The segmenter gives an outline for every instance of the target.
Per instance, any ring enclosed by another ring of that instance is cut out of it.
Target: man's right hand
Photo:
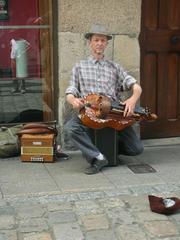
[[[79,110],[83,107],[84,107],[84,103],[83,99],[79,98],[75,98],[72,103],[73,108]]]
[[[67,101],[71,104],[74,109],[80,110],[84,105],[84,100],[82,98],[78,98],[71,94],[68,94],[67,97]]]

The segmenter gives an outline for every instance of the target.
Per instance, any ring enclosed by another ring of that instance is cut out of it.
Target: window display
[[[42,0],[20,1],[22,0],[4,1],[0,0],[0,17],[3,10],[9,18],[0,19],[0,71],[0,99],[1,103],[0,110],[0,124],[5,123],[31,121],[46,121],[53,120],[53,95],[52,91],[53,87],[52,54],[52,21],[51,0]]]

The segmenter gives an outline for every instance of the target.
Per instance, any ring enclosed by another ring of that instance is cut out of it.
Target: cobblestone
[[[79,201],[75,203],[75,208],[78,215],[96,214],[101,213],[104,211],[102,210],[104,209],[100,208],[99,204],[94,201],[95,200],[91,201],[89,200],[87,201]]]
[[[15,211],[13,207],[5,205],[4,207],[0,207],[0,216],[5,215],[11,215],[15,214]]]
[[[143,232],[142,228],[141,228],[136,224],[134,225],[121,225],[117,227],[116,232],[117,236],[119,240],[123,239],[123,240],[127,239],[128,240],[128,239],[139,240],[143,240],[148,239],[145,233]]]
[[[65,224],[60,224],[54,225],[53,230],[55,239],[58,240],[85,240],[85,239],[81,230],[80,226],[76,223],[67,223]]]
[[[47,205],[47,209],[49,212],[54,211],[69,210],[71,210],[72,209],[74,204],[72,203],[60,203],[62,204],[58,203],[48,203]]]
[[[18,227],[19,232],[25,232],[23,233],[30,232],[40,232],[46,230],[50,229],[49,228],[48,223],[47,225],[47,220],[43,218],[32,218],[28,219],[20,219],[18,222],[19,229]]]
[[[117,208],[118,207],[114,208],[108,209],[106,211],[108,216],[111,221],[113,225],[122,224],[133,224],[135,221],[135,219],[133,215],[127,210],[122,208]]]
[[[144,223],[146,221],[155,221],[168,220],[168,217],[164,215],[160,214],[155,214],[157,213],[146,211],[142,211],[144,212],[134,212],[133,214],[137,220],[138,221],[142,223]]]
[[[107,229],[109,230],[104,229],[106,230],[99,230],[91,231],[87,232],[86,236],[86,240],[118,240],[118,239],[115,234],[114,231]]]
[[[49,221],[50,225],[52,225],[56,223],[62,223],[71,222],[75,222],[77,220],[76,217],[75,213],[71,211],[58,211],[54,212],[50,212],[49,215]]]
[[[0,240],[18,240],[17,235],[17,234],[16,230],[0,230]]]
[[[154,221],[152,222],[145,222],[144,227],[145,225],[145,227],[149,232],[152,236],[157,237],[161,237],[174,236],[179,234],[177,226],[175,226],[175,224],[169,221]]]
[[[45,213],[45,209],[43,209],[43,207],[39,205],[36,205],[32,206],[22,206],[15,208],[15,209],[17,213],[17,217],[21,219],[33,218],[42,217]]]
[[[108,197],[102,190],[102,194],[98,194],[98,198],[94,198],[95,194],[88,195],[87,191],[84,195],[90,196],[87,200],[77,197],[81,195],[70,193],[72,199],[78,199],[78,201],[74,200],[69,201],[69,197],[57,196],[48,196],[48,202],[38,197],[34,197],[21,199],[17,198],[7,200],[3,202],[4,209],[0,207],[0,240],[52,240],[84,240],[106,240],[110,239],[115,240],[126,240],[130,239],[137,240],[156,240],[161,239],[168,240],[170,239],[175,240],[180,239],[180,215],[176,214],[168,216],[154,213],[150,211],[150,209],[147,195],[133,195],[115,195]]]
[[[52,238],[50,234],[45,232],[46,233],[41,232],[43,233],[28,233],[23,235],[23,240],[52,240]]]
[[[4,230],[9,229],[13,229],[15,226],[15,221],[14,216],[8,215],[1,215],[0,218],[0,231],[1,229]]]
[[[107,219],[106,215],[102,214],[98,214],[96,215],[88,214],[90,215],[86,215],[81,217],[82,221],[82,223],[87,231],[101,229],[108,229],[109,227],[108,219]]]
[[[111,198],[100,199],[99,202],[102,207],[102,208],[107,209],[117,207],[124,207],[125,205],[125,203],[119,198],[115,197],[111,197]]]

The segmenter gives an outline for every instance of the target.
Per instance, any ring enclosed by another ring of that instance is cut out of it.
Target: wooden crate
[[[23,134],[21,138],[21,161],[30,162],[53,162],[54,160],[54,134]]]

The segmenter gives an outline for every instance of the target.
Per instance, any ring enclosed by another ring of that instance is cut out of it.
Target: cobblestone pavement
[[[23,198],[4,199],[0,200],[0,240],[15,240],[19,239],[26,240],[96,240],[127,240],[131,239],[136,240],[148,240],[152,239],[156,240],[160,239],[169,240],[169,239],[176,240],[180,239],[180,214],[175,214],[168,216],[154,213],[150,211],[147,195],[138,195],[139,189],[128,188],[128,189],[89,192],[69,193],[58,195]],[[159,191],[161,192],[162,188],[169,189],[168,186],[160,186],[159,189],[144,189],[144,191],[150,192],[159,195]],[[173,186],[169,186],[172,192],[162,195],[165,196],[175,195],[180,197],[180,193],[175,194]]]
[[[178,145],[173,147],[153,148],[148,150],[139,158],[135,160],[142,159],[146,162],[148,156],[148,161],[157,171],[157,173],[137,174],[132,173],[124,164],[116,168],[109,168],[99,174],[92,176],[87,176],[81,171],[86,165],[79,156],[74,156],[67,161],[48,165],[39,163],[35,164],[21,163],[18,159],[4,160],[0,160],[0,188],[1,192],[0,203],[0,240],[131,240],[180,240],[180,212],[168,216],[151,212],[147,196],[151,194],[156,196],[169,197],[175,196],[180,198],[180,183],[179,179],[180,171],[179,157],[180,151]],[[52,191],[48,188],[44,191],[45,187],[37,181],[36,186],[32,184],[32,189],[27,194],[28,182],[30,186],[30,179],[35,180],[39,174],[45,185],[49,185],[46,180],[50,181],[49,175],[53,180],[55,185],[50,185]],[[158,156],[159,162],[155,161],[154,156]],[[168,174],[163,179],[163,174],[170,172]],[[58,178],[56,178],[56,171],[58,171]],[[66,186],[71,184],[71,189]],[[23,189],[19,188],[22,183]],[[94,187],[91,184],[97,183]],[[118,185],[118,181],[123,183]]]

